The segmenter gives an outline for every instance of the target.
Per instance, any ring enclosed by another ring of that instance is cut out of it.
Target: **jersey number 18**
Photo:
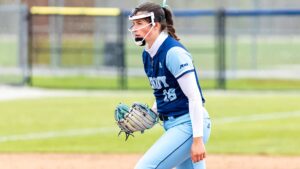
[[[177,97],[175,91],[175,89],[173,88],[169,88],[171,89],[166,90],[168,89],[164,89],[163,92],[163,93],[165,97],[164,98],[164,102],[167,102],[175,100]]]

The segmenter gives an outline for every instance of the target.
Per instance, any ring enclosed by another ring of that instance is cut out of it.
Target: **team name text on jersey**
[[[149,80],[152,88],[155,89],[162,89],[163,87],[165,88],[170,86],[166,83],[166,76],[159,76],[157,77],[149,77]]]

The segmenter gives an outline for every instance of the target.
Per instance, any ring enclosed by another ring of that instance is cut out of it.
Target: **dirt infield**
[[[3,169],[133,169],[133,167],[136,162],[141,156],[140,154],[111,154],[107,155],[103,154],[0,154],[0,168]],[[300,157],[282,157],[260,156],[248,156],[226,155],[209,155],[207,159],[207,168],[210,169],[300,169]]]

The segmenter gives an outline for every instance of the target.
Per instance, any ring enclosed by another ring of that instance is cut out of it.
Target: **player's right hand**
[[[194,163],[198,162],[202,160],[206,157],[206,152],[204,144],[202,140],[202,137],[195,137],[194,139],[193,137],[193,142],[191,148],[191,159]]]

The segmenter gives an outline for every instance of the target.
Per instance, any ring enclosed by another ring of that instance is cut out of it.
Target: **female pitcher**
[[[159,117],[163,122],[165,132],[144,155],[135,166],[135,169],[170,169],[174,167],[177,169],[205,169],[205,164],[204,160],[206,156],[205,144],[208,140],[210,133],[210,121],[208,113],[204,107],[205,100],[202,93],[197,77],[196,70],[193,64],[191,55],[179,41],[174,29],[173,24],[172,14],[170,10],[157,4],[146,2],[135,8],[129,18],[132,24],[131,28],[129,29],[133,36],[135,43],[140,46],[145,46],[142,56],[145,71],[148,77],[151,86],[154,92],[155,102],[152,109],[159,113]]]

